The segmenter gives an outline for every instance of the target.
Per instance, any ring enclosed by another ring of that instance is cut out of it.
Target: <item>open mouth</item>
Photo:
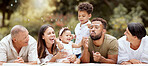
[[[50,41],[54,42],[54,38],[51,38]]]

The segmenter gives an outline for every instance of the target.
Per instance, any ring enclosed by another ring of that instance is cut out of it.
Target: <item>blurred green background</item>
[[[91,3],[94,7],[94,8],[91,19],[96,17],[100,17],[105,19],[108,23],[107,33],[112,35],[118,38],[124,35],[124,32],[127,26],[127,23],[134,22],[140,22],[144,24],[147,30],[148,30],[148,7],[148,0],[0,0],[0,39],[9,34],[11,29],[14,25],[22,25],[26,27],[31,35],[36,39],[37,39],[38,31],[40,27],[44,24],[50,24],[54,27],[56,34],[57,36],[57,34],[61,28],[61,27],[68,26],[73,33],[74,33],[74,30],[77,23],[79,23],[77,16],[78,7],[77,9],[77,7],[79,3],[83,2],[87,2]]]

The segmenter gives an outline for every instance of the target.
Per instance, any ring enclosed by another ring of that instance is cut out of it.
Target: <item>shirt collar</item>
[[[81,25],[81,27],[87,26],[87,24],[91,24],[90,20],[88,20],[88,22],[84,24]],[[80,24],[81,24],[81,23],[80,22]]]

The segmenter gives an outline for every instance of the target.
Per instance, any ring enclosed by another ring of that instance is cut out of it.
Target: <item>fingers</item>
[[[87,37],[83,37],[81,42],[84,48],[88,48],[88,38]]]
[[[100,60],[101,54],[98,52],[96,52],[92,51],[93,55],[93,57],[94,61],[98,62]]]
[[[17,60],[14,61],[14,63],[24,63],[24,59],[23,61],[22,57],[17,57]]]

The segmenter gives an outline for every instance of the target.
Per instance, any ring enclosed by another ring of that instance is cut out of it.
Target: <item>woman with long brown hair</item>
[[[41,63],[51,62],[55,62],[57,60],[55,59],[65,58],[67,54],[68,53],[62,52],[58,52],[58,49],[57,48],[55,38],[56,40],[55,32],[52,26],[48,24],[41,26],[40,30],[38,34],[38,41],[37,45],[38,55],[39,60],[40,58]]]

